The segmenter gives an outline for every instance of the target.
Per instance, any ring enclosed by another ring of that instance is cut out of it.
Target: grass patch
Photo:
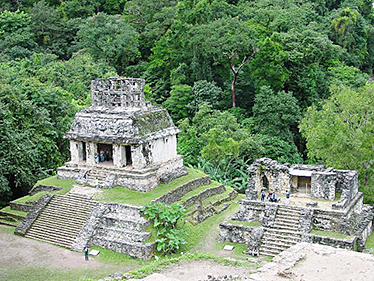
[[[27,214],[27,212],[16,210],[11,209],[10,206],[8,206],[2,209],[1,210],[1,211],[10,215],[14,215],[18,217],[25,217]]]
[[[20,203],[24,203],[28,201],[38,201],[38,199],[42,196],[46,194],[56,194],[63,195],[67,193],[72,187],[75,181],[75,179],[57,179],[57,176],[53,176],[39,181],[34,185],[36,186],[41,185],[39,184],[58,186],[63,188],[61,190],[51,191],[42,191],[35,194],[31,196],[29,195],[14,200],[14,202]]]
[[[350,236],[335,232],[324,231],[316,230],[312,230],[310,233],[314,235],[316,235],[326,237],[341,239],[352,239],[353,237],[354,236]]]
[[[153,190],[149,192],[145,193],[138,192],[133,190],[129,190],[122,187],[116,187],[112,189],[107,189],[103,190],[100,194],[95,195],[93,199],[98,201],[107,202],[125,203],[136,206],[143,206],[154,199],[159,197],[169,191],[193,179],[205,176],[203,172],[193,169],[187,167],[188,174],[177,179],[167,184],[160,184]]]
[[[16,227],[13,227],[5,225],[0,225],[0,232],[4,233],[13,234],[14,234],[15,228]]]
[[[235,202],[245,196],[240,193],[238,196],[229,208],[223,212],[210,217],[204,221],[199,224],[195,225],[195,226],[188,222],[184,224],[183,228],[188,234],[185,238],[188,244],[181,246],[181,251],[186,252],[191,250],[194,248],[198,248],[200,253],[202,246],[205,245],[205,241],[213,234],[212,230],[216,227],[227,217],[235,213],[239,208],[239,204]],[[216,253],[215,249],[212,249],[212,254]],[[213,243],[218,243],[217,241]]]
[[[262,225],[261,222],[248,222],[233,220],[229,220],[227,223],[235,225],[240,225],[254,227],[258,227]]]
[[[374,232],[372,232],[370,236],[367,239],[365,243],[365,246],[367,249],[374,248]]]

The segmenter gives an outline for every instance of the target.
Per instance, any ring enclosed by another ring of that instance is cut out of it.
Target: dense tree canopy
[[[343,121],[338,121],[336,115],[346,102],[357,101],[356,112],[350,115],[373,115],[364,102],[373,89],[365,83],[370,83],[374,64],[374,13],[371,1],[363,0],[322,1],[308,0],[266,0],[260,1],[238,0],[169,0],[165,1],[151,0],[70,0],[66,1],[36,0],[22,1],[0,0],[0,82],[1,146],[0,190],[2,198],[29,189],[37,179],[54,172],[55,168],[68,158],[68,146],[62,137],[76,111],[89,104],[89,86],[93,78],[114,75],[145,78],[147,99],[167,108],[182,131],[179,137],[179,150],[185,157],[186,164],[202,168],[216,178],[240,188],[245,188],[245,167],[257,157],[268,156],[283,162],[322,162],[329,165],[359,170],[362,174],[362,184],[371,185],[368,179],[373,171],[367,137],[370,131],[350,130]],[[343,156],[352,151],[352,160],[330,155],[328,150]],[[340,141],[328,147],[337,134],[342,134]],[[322,120],[330,120],[336,127],[329,128]],[[303,134],[299,132],[299,122],[305,116],[300,126]]]

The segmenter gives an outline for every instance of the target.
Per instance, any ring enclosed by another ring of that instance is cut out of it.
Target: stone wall
[[[302,237],[302,242],[315,243],[323,245],[352,250],[356,250],[356,237],[354,237],[350,239],[341,239],[316,235],[308,233],[304,233]]]
[[[246,226],[238,225],[227,223],[222,223],[219,225],[220,233],[217,239],[217,241],[218,241],[222,243],[226,241],[229,242],[243,244],[248,244],[251,238],[251,234],[255,227]]]
[[[334,200],[335,196],[335,188],[337,181],[337,174],[332,172],[313,172],[311,178],[311,193],[312,197],[317,198],[321,198],[329,200]]]
[[[34,187],[33,187],[29,193],[30,197],[31,196],[39,192],[44,191],[53,191],[60,190],[63,188],[61,187],[50,185],[46,185],[40,184]]]
[[[153,203],[162,202],[166,204],[170,204],[177,201],[182,198],[185,194],[198,187],[203,185],[207,185],[211,182],[209,176],[205,176],[203,177],[197,178],[187,182],[187,183],[183,184],[172,190],[155,199],[151,201]]]
[[[312,219],[314,212],[314,210],[313,209],[303,208],[301,210],[299,222],[299,231],[304,233],[306,232],[310,232],[313,226],[312,225]]]
[[[20,223],[17,227],[15,231],[15,234],[23,236],[25,235],[27,231],[31,226],[38,216],[42,211],[46,205],[47,205],[54,195],[48,194],[46,194],[39,198],[38,202],[33,207],[28,213],[26,216]]]
[[[83,251],[83,249],[86,245],[90,245],[93,237],[94,232],[97,227],[98,226],[103,215],[108,209],[108,208],[107,204],[103,203],[98,203],[97,205],[92,211],[89,217],[86,221],[79,234],[73,243],[71,247],[72,250],[79,251]]]
[[[253,221],[260,222],[266,227],[272,226],[274,224],[277,210],[279,205],[273,203],[250,200],[244,198],[239,201],[239,210],[232,218],[235,220],[246,222],[251,222]]]
[[[9,203],[12,210],[16,210],[21,211],[28,212],[33,208],[36,203],[36,202],[33,201],[32,203],[30,202],[27,203],[29,204],[25,204],[16,202],[11,202]]]
[[[154,255],[156,248],[156,244],[154,243],[148,243],[144,244],[140,243],[136,243],[120,242],[109,239],[103,240],[105,239],[99,239],[93,238],[91,241],[93,244],[103,248],[111,250],[116,252],[125,254],[135,258],[146,259],[150,259]]]

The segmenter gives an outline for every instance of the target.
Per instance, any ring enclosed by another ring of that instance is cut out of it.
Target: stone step
[[[286,249],[290,248],[291,247],[286,247],[275,245],[261,245],[260,250],[260,251],[264,250],[276,252],[280,253],[281,252]]]
[[[278,214],[276,215],[276,219],[291,221],[298,223],[300,219],[300,217],[298,216],[281,215],[280,215]]]
[[[302,210],[298,209],[291,207],[285,207],[279,206],[277,210],[277,214],[285,214],[296,215],[300,215]]]
[[[61,198],[61,196],[59,196],[55,198],[52,199],[50,203],[54,202],[55,204],[64,203],[62,204],[75,205],[73,204],[80,205],[85,205],[89,206],[98,204],[96,203],[98,202],[92,201],[82,196],[76,195],[71,195],[71,194],[68,196],[65,195],[65,196]]]
[[[284,248],[288,248],[298,243],[298,241],[293,241],[285,240],[279,241],[281,240],[274,240],[264,239],[262,240],[262,244],[265,248],[265,246],[272,246]]]
[[[301,238],[300,234],[287,235],[283,235],[275,232],[274,233],[270,232],[265,232],[264,235],[264,237],[267,237],[275,239],[292,240],[301,240]]]
[[[265,231],[269,233],[274,233],[280,235],[289,236],[300,235],[300,232],[297,231],[282,229],[267,228],[269,227],[263,229],[265,230]]]
[[[73,228],[75,229],[69,228],[70,229],[62,228],[46,229],[45,227],[35,228],[35,227],[27,233],[26,238],[30,235],[36,235],[39,237],[45,236],[46,237],[51,237],[62,238],[66,240],[71,240],[76,238],[80,231],[80,228]]]
[[[71,208],[75,208],[74,206],[62,205],[55,205],[53,206],[49,206],[45,208],[45,213],[56,214],[60,216],[66,217],[73,216],[85,216],[91,213],[92,211],[92,206],[91,208],[87,207],[73,209],[69,209],[69,207]]]
[[[33,223],[32,228],[41,227],[49,227],[55,229],[63,229],[68,227],[70,229],[80,229],[83,225],[85,223],[86,219],[73,221],[72,220],[68,221],[58,220],[54,220],[46,218],[40,218],[42,219],[37,218],[39,219]]]
[[[294,232],[298,231],[298,226],[291,226],[278,224],[276,225],[275,225],[271,228],[279,230],[294,231]]]
[[[287,226],[293,228],[297,228],[299,227],[299,223],[297,222],[298,223],[291,221],[281,220],[276,218],[274,222],[274,228],[277,228],[277,226]]]
[[[277,255],[281,252],[282,252],[282,251],[270,249],[260,247],[259,254],[262,255],[269,256],[273,257]]]
[[[65,247],[70,248],[70,247],[81,230],[90,214],[97,204],[96,202],[75,196],[55,195],[53,197],[39,215],[26,233],[25,237],[38,239],[41,240]]]
[[[65,239],[58,239],[47,236],[29,235],[27,236],[25,236],[25,237],[34,239],[42,241],[47,242],[70,249],[73,241],[68,241]]]

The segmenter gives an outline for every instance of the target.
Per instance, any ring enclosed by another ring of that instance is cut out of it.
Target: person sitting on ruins
[[[252,250],[252,255],[253,257],[258,256],[259,256],[259,252],[257,247],[254,247]]]
[[[271,191],[269,191],[268,196],[269,197],[267,197],[270,202],[274,202],[272,200],[273,196],[273,192]]]

